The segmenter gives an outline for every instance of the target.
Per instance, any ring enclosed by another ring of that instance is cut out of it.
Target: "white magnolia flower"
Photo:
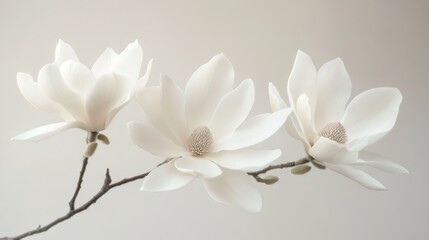
[[[389,172],[400,173],[407,173],[406,169],[375,154],[363,151],[365,147],[379,140],[392,129],[396,121],[402,96],[398,89],[385,87],[372,89],[359,94],[347,105],[351,92],[351,82],[342,60],[338,58],[326,63],[317,71],[310,57],[299,50],[294,65],[288,81],[287,87],[289,102],[293,109],[294,115],[285,125],[290,135],[300,140],[304,143],[307,154],[314,158],[316,162],[326,166],[327,168],[353,179],[365,187],[376,190],[384,190],[385,188],[382,184],[357,167],[364,166],[369,166]],[[282,99],[274,85],[270,84],[269,89],[270,100],[273,112],[288,106]]]
[[[129,132],[135,144],[154,155],[169,158],[168,162],[153,170],[145,179],[141,189],[148,191],[163,191],[177,189],[187,184],[196,178],[202,179],[204,186],[211,197],[218,202],[237,206],[248,211],[256,212],[260,210],[262,205],[261,198],[246,171],[253,170],[266,166],[281,155],[281,150],[253,150],[247,148],[266,139],[276,132],[284,123],[291,110],[286,109],[270,114],[261,114],[246,120],[254,102],[254,86],[252,80],[247,79],[234,89],[234,70],[228,59],[222,54],[214,57],[195,71],[188,81],[185,91],[181,90],[172,80],[165,76],[161,76],[161,86],[147,88],[136,95],[146,114],[145,122],[129,122]]]
[[[115,115],[129,100],[135,88],[143,88],[147,81],[152,61],[148,65],[145,76],[138,80],[143,56],[141,45],[136,41],[130,44],[119,55],[109,48],[95,62],[91,69],[80,63],[72,47],[59,39],[55,52],[55,61],[46,65],[40,70],[37,82],[33,81],[32,75],[24,73],[17,73],[17,80],[19,88],[24,97],[35,107],[43,111],[54,114],[62,118],[65,122],[50,124],[31,130],[13,138],[13,140],[42,140],[67,129],[74,128],[80,128],[90,132],[97,132],[105,129]]]

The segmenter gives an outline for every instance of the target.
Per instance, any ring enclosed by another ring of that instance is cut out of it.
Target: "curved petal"
[[[42,111],[48,112],[59,116],[63,118],[64,120],[69,121],[73,120],[73,117],[61,106],[47,97],[42,91],[37,83],[33,81],[33,78],[28,74],[19,72],[17,75],[17,79],[18,87],[26,100],[31,104],[38,109]]]
[[[68,87],[63,78],[60,72],[59,67],[55,64],[46,64],[40,71],[38,77],[38,82],[40,87],[45,94],[52,100],[58,103],[72,115],[74,119],[80,121],[85,122],[86,118],[86,114],[84,112],[83,96],[79,95]]]
[[[317,101],[315,113],[315,121],[317,129],[319,130],[329,123],[340,121],[344,113],[345,108],[351,94],[352,86],[351,81],[343,62],[339,57],[326,63],[318,70],[317,93]]]
[[[173,134],[177,142],[184,145],[188,136],[188,131],[185,116],[185,108],[184,95],[181,89],[166,75],[161,75],[161,87],[162,91],[161,102],[161,106],[164,118],[169,120],[164,121],[169,128],[171,133]]]
[[[86,113],[88,117],[93,131],[98,131],[102,130],[107,127],[107,118],[109,114],[116,106],[121,105],[128,100],[129,95],[129,91],[126,77],[114,73],[110,73],[102,76],[98,79],[96,81],[91,87],[86,100]]]
[[[185,157],[180,158],[175,161],[175,165],[178,170],[186,174],[190,174],[198,177],[207,178],[211,178],[216,177],[222,174],[222,170],[214,163],[208,160],[201,157],[183,156]]]
[[[255,96],[255,91],[254,86],[252,80],[248,79],[242,82],[238,87],[224,96],[222,98],[220,101],[208,126],[211,131],[213,135],[215,140],[221,140],[233,133],[238,126],[240,126],[247,117],[253,105]]]
[[[90,69],[88,69],[85,65],[78,63],[74,62],[71,60],[66,60],[60,67],[60,71],[63,78],[68,87],[72,90],[78,94],[82,95],[86,94],[90,86],[95,80],[94,76]]]
[[[207,63],[198,68],[191,76],[187,84],[185,92],[186,114],[189,129],[194,129],[203,125],[207,126],[221,97],[233,89],[234,81],[234,70],[231,63],[222,53],[214,57]]]
[[[71,60],[78,63],[80,62],[74,50],[71,46],[60,39],[57,44],[56,46],[55,53],[55,61],[53,61],[57,64],[62,64],[64,61]]]
[[[361,170],[356,169],[350,166],[342,165],[330,164],[326,164],[326,167],[332,170],[353,180],[365,187],[372,190],[386,190],[386,187],[381,183],[363,171]]]
[[[349,141],[349,148],[355,150],[361,150],[366,146],[375,142],[381,138],[394,127],[399,110],[400,104],[402,100],[402,96],[398,89],[384,87],[386,88],[377,88],[366,91],[360,94],[353,99],[348,106],[341,122],[346,129]]]
[[[102,75],[112,72],[114,62],[118,56],[118,55],[113,49],[109,48],[107,48],[97,59],[90,70],[93,72],[95,78],[99,78]]]
[[[330,139],[324,137],[320,137],[312,147],[308,151],[311,156],[316,159],[323,162],[330,163],[341,164],[345,164],[354,162],[358,160],[358,152],[353,151],[349,151],[344,145],[336,142]]]
[[[35,142],[46,139],[55,135],[61,132],[71,128],[84,128],[83,124],[79,122],[59,122],[61,123],[56,123],[47,125],[33,129],[14,137],[10,140],[23,141],[33,141]]]
[[[216,152],[224,150],[234,150],[244,148],[261,142],[273,135],[284,123],[292,110],[293,109],[283,109],[271,114],[261,114],[247,120],[230,136],[221,141],[214,142],[211,148],[211,152]]]
[[[208,153],[203,156],[208,159],[223,167],[234,170],[238,170],[253,171],[261,168],[266,166],[275,160],[281,155],[281,149],[271,150],[260,150],[242,149],[231,151],[223,151],[215,153]]]
[[[113,67],[113,71],[122,75],[126,76],[130,81],[135,82],[137,81],[139,76],[143,57],[143,51],[141,46],[137,40],[129,44],[117,57],[114,62]]]
[[[143,109],[145,113],[147,119],[151,125],[165,137],[171,139],[175,140],[174,135],[172,135],[168,127],[164,121],[164,118],[161,106],[161,98],[162,94],[161,90],[161,86],[154,86],[152,87],[148,87],[143,90],[136,93],[135,96],[136,99]]]
[[[276,87],[271,83],[269,83],[269,95],[271,108],[273,112],[277,111],[281,109],[288,108],[287,104],[284,101],[281,97]],[[292,115],[285,123],[285,128],[289,135],[296,139],[301,140],[305,140],[306,142],[306,138],[303,135],[301,130],[298,126],[293,119]]]
[[[317,92],[317,72],[314,64],[309,56],[305,53],[299,50],[296,55],[295,62],[288,80],[288,84],[287,88],[289,100],[289,104],[295,109],[298,98],[301,94],[306,94],[309,98],[309,103],[312,110],[312,114],[313,116]]]
[[[145,88],[147,83],[150,76],[152,66],[153,62],[153,59],[151,59],[148,63],[144,76],[139,79],[134,89],[134,93],[136,94],[140,92]]]
[[[251,179],[245,172],[223,169],[223,174],[216,178],[204,179],[203,182],[206,189],[211,198],[216,201],[222,203],[235,206],[247,211],[252,212],[259,212],[262,207],[262,200],[260,195],[256,189]]]
[[[314,142],[317,137],[317,133],[315,127],[314,121],[314,117],[312,114],[312,110],[310,105],[308,96],[305,94],[301,94],[298,99],[297,101],[295,113],[298,120],[298,123],[305,137],[304,141],[305,141],[307,146],[311,146]]]
[[[385,159],[381,156],[374,153],[365,151],[361,151],[360,153],[359,151],[359,159],[357,162],[353,163],[353,165],[362,166],[369,166],[390,173],[409,173],[407,169],[406,169],[402,166],[396,163],[389,161]]]
[[[185,174],[177,170],[174,164],[174,160],[164,164],[156,168],[149,173],[145,178],[140,190],[153,192],[160,191],[165,191],[174,190],[182,187],[192,181],[195,177],[189,174]]]
[[[189,154],[187,150],[181,146],[177,145],[169,139],[164,137],[151,126],[144,122],[128,122],[128,128],[129,134],[131,138],[136,145],[149,152],[157,156],[166,157],[177,157]]]

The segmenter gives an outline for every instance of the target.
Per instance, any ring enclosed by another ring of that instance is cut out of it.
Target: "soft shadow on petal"
[[[168,120],[163,122],[169,127],[170,131],[174,136],[177,142],[182,145],[186,145],[186,140],[188,136],[188,130],[186,121],[185,116],[185,108],[184,95],[181,89],[166,75],[161,75],[161,87],[162,91],[161,100],[161,106],[164,118]]]
[[[157,156],[166,157],[176,157],[184,155],[190,153],[184,148],[176,144],[172,141],[170,139],[166,138],[158,132],[150,125],[144,122],[131,122],[127,124],[130,136],[133,141],[136,145],[140,147],[144,150],[149,152]]]
[[[145,88],[147,83],[150,76],[152,66],[154,59],[150,59],[147,65],[146,71],[143,77],[140,78],[137,83],[134,89],[134,94],[138,94],[140,92]]]
[[[343,116],[346,105],[351,95],[352,85],[347,71],[341,59],[337,58],[326,63],[318,70],[317,93],[317,104],[315,115],[315,121],[317,129],[319,130],[329,123],[334,122],[339,122]]]
[[[345,164],[354,162],[358,160],[358,152],[353,151],[349,151],[344,145],[336,142],[330,139],[324,137],[320,137],[316,142],[309,150],[309,154],[314,158],[320,161],[330,163],[341,164]]]
[[[381,183],[363,171],[358,169],[356,169],[350,166],[333,164],[326,164],[326,167],[353,180],[365,187],[372,190],[386,190],[386,187]]]
[[[63,118],[64,120],[69,121],[73,120],[73,117],[60,105],[48,98],[42,91],[37,83],[33,81],[31,75],[24,73],[17,73],[17,79],[18,87],[26,100],[31,104],[38,109],[42,111],[48,112],[59,116]]]
[[[102,75],[112,72],[113,66],[113,64],[116,59],[118,55],[117,54],[113,49],[109,48],[107,48],[98,58],[93,65],[91,69],[96,79]]]
[[[223,169],[223,174],[218,177],[203,180],[204,185],[208,193],[213,200],[226,204],[238,207],[244,210],[251,212],[259,212],[262,207],[262,200],[260,195],[256,189],[251,179],[245,172]]]
[[[377,154],[370,152],[365,151],[361,151],[360,153],[359,151],[359,159],[357,162],[353,163],[353,165],[360,166],[368,166],[390,173],[409,173],[407,169],[406,169],[402,166],[396,163],[389,161],[385,159],[381,156]]]
[[[127,102],[129,97],[129,90],[127,82],[125,77],[117,74],[110,73],[102,76],[98,79],[90,89],[86,101],[86,113],[89,119],[90,124],[93,131],[99,131],[104,129],[107,125],[107,119],[110,113],[116,106],[121,105],[125,102]]]
[[[60,39],[57,44],[56,46],[55,53],[55,61],[53,61],[57,64],[62,64],[64,61],[71,60],[75,62],[79,63],[79,60],[75,53],[74,49],[70,45],[66,43],[62,40]]]
[[[161,86],[151,86],[153,87],[148,87],[141,91],[140,91],[134,95],[137,101],[143,109],[145,113],[147,119],[151,125],[165,137],[171,139],[175,141],[174,135],[172,135],[165,121],[168,121],[168,119],[165,119],[161,106],[161,98],[162,94],[161,90]],[[175,143],[180,144],[179,141]]]
[[[77,93],[81,95],[86,95],[90,86],[95,80],[94,76],[90,69],[85,66],[85,65],[68,60],[63,63],[60,67],[60,71],[62,75],[65,82],[70,89]]]
[[[385,87],[383,88],[377,88],[366,91],[360,94],[353,99],[348,106],[341,122],[346,129],[349,140],[349,148],[355,150],[361,150],[367,145],[375,142],[381,138],[392,129],[396,121],[399,110],[400,104],[402,100],[402,96],[398,89]]]
[[[242,149],[231,151],[223,151],[215,153],[208,153],[203,157],[208,159],[225,168],[237,170],[253,171],[262,168],[266,166],[275,160],[281,155],[281,151],[279,149],[273,150],[262,150]]]
[[[63,122],[59,123],[56,123],[47,125],[30,130],[11,139],[11,140],[20,141],[33,141],[35,142],[46,139],[55,135],[61,132],[71,128],[84,128],[83,124],[80,122]]]
[[[310,106],[314,114],[314,109],[316,100],[317,88],[316,84],[317,78],[317,71],[314,64],[309,56],[305,53],[299,50],[297,53],[293,67],[290,76],[289,76],[287,89],[289,100],[289,104],[295,109],[296,104],[298,97],[302,94],[306,94],[309,98]]]
[[[137,81],[139,76],[143,57],[143,51],[141,46],[137,40],[128,45],[117,57],[114,63],[113,67],[113,71],[122,75],[125,75],[128,79],[134,83]]]
[[[220,54],[215,56],[207,63],[198,68],[191,76],[187,84],[185,92],[186,112],[187,121],[190,129],[194,129],[203,125],[207,125],[211,119],[217,105],[222,96],[233,89],[234,83],[234,70],[231,63],[223,54]]]
[[[306,145],[307,150],[314,142],[318,135],[315,128],[314,119],[314,115],[312,115],[312,110],[309,101],[308,96],[305,94],[301,94],[298,99],[297,102],[296,106],[295,115],[298,119],[298,123],[302,131],[305,138],[304,140],[307,146]]]
[[[80,121],[85,122],[86,118],[84,107],[84,101],[83,96],[70,89],[64,80],[60,72],[58,65],[54,64],[46,64],[40,71],[38,77],[38,82],[40,87],[45,94],[52,100],[58,103],[72,115],[74,119]]]
[[[222,174],[222,170],[214,163],[208,160],[201,157],[183,156],[185,157],[180,158],[175,161],[175,165],[177,169],[184,173],[193,175],[198,177],[207,178],[211,178],[216,177]]]
[[[225,95],[220,101],[208,126],[212,133],[215,140],[221,140],[233,133],[238,126],[240,126],[247,117],[253,105],[255,97],[255,91],[254,86],[252,80],[248,79],[242,82],[239,86],[232,91]]]
[[[269,95],[271,108],[273,112],[286,108],[288,108],[288,106],[281,97],[277,89],[274,84],[270,83],[269,84]],[[295,123],[297,122],[294,116],[290,116],[286,122],[285,124],[285,128],[289,135],[296,139],[301,140],[305,140],[306,142],[306,138],[303,135],[302,131],[299,126],[299,125]]]
[[[195,177],[189,174],[185,174],[176,169],[174,165],[174,160],[164,164],[158,167],[151,171],[147,177],[145,178],[140,190],[154,192],[159,191],[163,191],[174,190],[182,187],[186,185],[194,179]]]
[[[285,109],[269,114],[261,114],[246,120],[241,126],[237,128],[235,132],[230,136],[221,141],[214,142],[211,148],[211,152],[216,152],[224,150],[234,150],[243,148],[254,145],[261,142],[265,140],[274,134],[285,122],[292,110],[293,109]]]

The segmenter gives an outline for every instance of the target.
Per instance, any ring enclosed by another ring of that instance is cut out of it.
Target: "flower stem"
[[[0,240],[20,240],[27,237],[44,232],[48,230],[56,225],[69,219],[75,215],[81,212],[86,210],[95,203],[109,191],[114,188],[140,179],[144,179],[151,171],[146,172],[132,177],[122,179],[122,180],[113,183],[111,178],[109,169],[106,169],[105,178],[103,184],[98,192],[84,204],[77,208],[75,208],[75,201],[79,193],[83,179],[88,159],[89,158],[84,158],[82,167],[76,189],[71,201],[69,202],[70,207],[69,211],[64,215],[60,217],[48,224],[44,226],[39,225],[38,227],[33,230],[24,233],[14,237],[6,237],[0,238]],[[261,179],[259,176],[260,174],[264,174],[272,170],[292,167],[305,164],[311,161],[307,158],[303,158],[293,162],[289,162],[281,164],[269,166],[261,170],[253,172],[248,172],[247,174],[255,178],[256,180]],[[159,166],[165,164],[172,159],[167,159],[158,165]]]

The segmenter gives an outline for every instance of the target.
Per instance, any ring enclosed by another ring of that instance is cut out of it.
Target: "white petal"
[[[143,56],[143,52],[142,48],[137,40],[128,45],[118,56],[115,61],[113,67],[113,71],[122,75],[126,76],[130,81],[137,82],[140,72]]]
[[[161,102],[161,106],[163,113],[164,118],[167,121],[164,121],[168,126],[171,132],[175,137],[178,143],[185,144],[188,136],[188,131],[186,122],[185,117],[185,108],[184,95],[182,91],[170,78],[165,75],[161,75],[161,87],[162,91]]]
[[[185,92],[186,106],[186,115],[189,128],[194,129],[202,125],[207,125],[211,119],[217,105],[222,96],[233,89],[234,81],[234,70],[231,63],[229,61],[222,53],[214,57],[207,63],[198,68],[191,76],[187,84]]]
[[[353,151],[349,151],[344,145],[336,142],[330,139],[324,137],[320,137],[316,142],[309,150],[309,154],[314,158],[320,161],[330,163],[343,164],[350,163],[354,162],[358,160],[358,152]]]
[[[339,122],[343,116],[345,108],[351,94],[352,85],[348,74],[343,62],[340,58],[337,58],[324,64],[318,71],[317,92],[317,106],[315,111],[316,126],[319,130],[329,123],[334,122]]]
[[[143,90],[136,93],[135,96],[138,102],[142,107],[145,113],[147,119],[152,126],[159,132],[167,138],[171,139],[175,139],[171,133],[168,126],[164,121],[164,118],[161,106],[161,97],[162,95],[160,86],[155,86],[149,87]]]
[[[252,80],[248,79],[242,82],[239,86],[232,91],[225,95],[220,101],[216,109],[212,119],[208,127],[211,131],[215,140],[221,140],[233,133],[238,126],[240,126],[247,117],[253,105],[255,96],[255,91],[254,86]]]
[[[131,138],[136,145],[149,152],[155,155],[165,157],[177,157],[189,154],[187,150],[181,146],[177,145],[172,141],[170,139],[166,138],[158,132],[150,125],[145,122],[128,122],[128,127],[129,133]]]
[[[60,65],[60,71],[62,75],[65,82],[70,89],[79,94],[84,95],[88,92],[89,86],[93,83],[95,79],[93,73],[87,67],[82,64],[78,63],[69,60]]]
[[[297,101],[295,113],[298,120],[299,125],[305,137],[306,142],[308,146],[313,144],[317,137],[317,133],[315,129],[314,119],[313,117],[311,108],[308,97],[306,94],[301,94],[298,99]]]
[[[56,64],[60,64],[64,62],[64,61],[71,60],[75,62],[79,63],[79,60],[76,55],[74,50],[71,46],[60,39],[57,44],[55,51],[55,62]]]
[[[271,114],[261,114],[247,120],[230,136],[221,141],[214,142],[211,148],[211,152],[216,152],[224,150],[234,150],[247,147],[261,142],[273,135],[284,123],[292,110],[290,109],[283,109]]]
[[[189,174],[185,174],[176,169],[174,165],[174,160],[164,164],[156,168],[150,172],[148,176],[146,176],[140,190],[147,191],[153,191],[151,192],[159,191],[163,191],[174,190],[183,187],[194,179],[194,176]]]
[[[381,156],[374,153],[365,151],[361,151],[360,153],[359,151],[359,159],[357,162],[353,163],[353,165],[362,166],[370,166],[389,173],[409,173],[407,169],[406,169],[402,166],[396,163],[389,161],[385,159]]]
[[[113,49],[109,48],[108,48],[101,54],[95,62],[91,69],[95,77],[96,78],[100,77],[100,76],[105,74],[110,73],[113,71],[113,64],[115,61],[118,55],[117,54]]]
[[[297,102],[298,98],[301,94],[306,94],[309,98],[309,103],[313,114],[316,99],[317,89],[317,72],[315,67],[310,57],[305,53],[299,50],[297,53],[293,68],[289,77],[288,81],[287,92],[288,90],[289,103],[294,109]]]
[[[399,111],[399,107],[402,100],[402,96],[398,89],[394,88],[376,88],[364,92],[355,97],[348,106],[341,122],[344,126],[346,128],[349,141],[349,147],[354,150],[361,150],[367,145],[374,143],[382,137],[393,128]]]
[[[61,123],[56,123],[47,125],[30,130],[11,139],[11,140],[22,141],[33,141],[35,142],[46,139],[70,128],[83,128],[83,124],[79,122],[59,122]]]
[[[96,81],[90,90],[86,100],[86,113],[89,119],[91,125],[92,131],[99,131],[104,129],[107,125],[107,119],[110,113],[116,106],[121,105],[125,102],[127,102],[129,97],[129,90],[127,80],[125,77],[117,74],[110,73],[102,76],[98,79]]]
[[[84,122],[86,119],[86,115],[84,111],[83,97],[72,90],[68,87],[60,73],[59,67],[55,64],[46,64],[40,71],[38,77],[38,82],[40,87],[47,97],[58,103],[72,115],[74,119]]]
[[[215,153],[208,153],[203,156],[208,159],[209,159],[222,167],[235,170],[239,170],[252,171],[262,168],[266,166],[278,158],[281,154],[281,150],[278,149],[274,150],[260,150],[242,149],[231,151],[223,151]]]
[[[139,79],[134,91],[136,94],[140,92],[145,88],[147,83],[150,76],[152,66],[153,62],[153,59],[151,59],[148,63],[144,76]]]
[[[270,82],[269,85],[269,89],[268,87],[269,93],[270,103],[272,111],[274,112],[288,107],[287,105],[281,97],[277,89],[274,84]]]
[[[33,81],[31,75],[24,73],[17,73],[17,80],[18,86],[22,94],[26,100],[39,110],[51,113],[59,116],[64,118],[64,120],[70,121],[74,118],[61,106],[47,97],[42,91],[37,83]]]
[[[222,170],[214,163],[208,160],[201,157],[183,156],[185,157],[180,158],[175,161],[175,165],[177,169],[184,173],[193,175],[198,177],[207,178],[211,178],[216,177],[222,174]]]
[[[259,212],[262,207],[262,200],[260,195],[256,189],[251,179],[245,172],[223,169],[223,174],[218,177],[203,180],[204,185],[208,193],[213,200],[226,204],[235,206],[247,211],[252,212]]]
[[[386,190],[386,187],[381,183],[363,171],[361,170],[356,169],[350,166],[342,165],[330,164],[326,164],[326,167],[353,180],[365,187],[372,190]]]
[[[288,108],[287,104],[284,101],[281,97],[276,87],[271,83],[269,83],[269,95],[271,107],[273,112],[277,111],[284,108]],[[295,122],[298,122],[293,120],[295,116],[290,116],[292,117],[289,117],[285,124],[285,128],[289,135],[299,140],[305,140],[306,142],[306,138],[303,136],[302,131],[298,124],[295,124]]]

